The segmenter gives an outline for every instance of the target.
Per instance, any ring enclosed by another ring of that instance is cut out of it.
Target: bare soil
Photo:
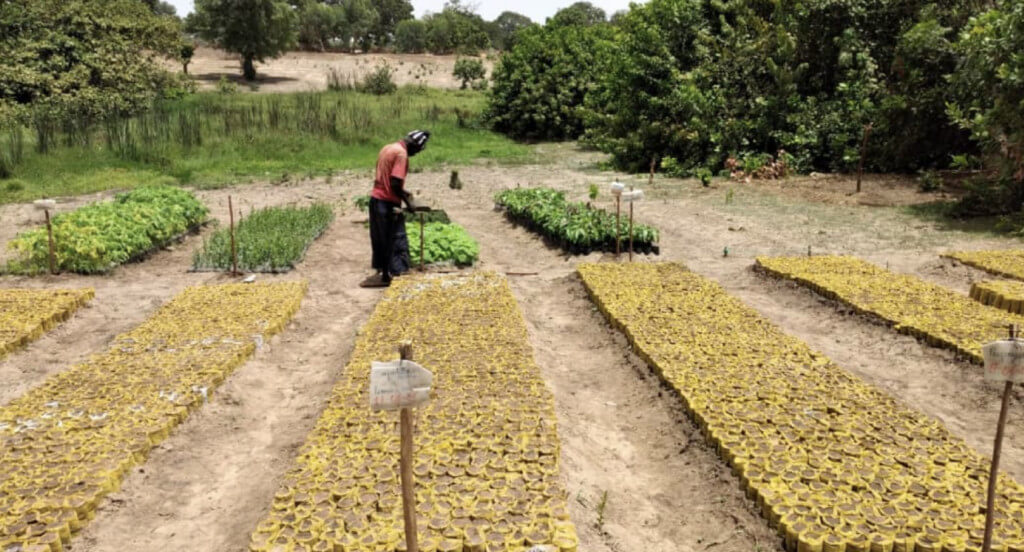
[[[256,64],[257,80],[250,83],[241,79],[241,62],[237,55],[207,47],[198,47],[187,72],[195,78],[201,89],[215,89],[222,77],[252,91],[273,93],[319,91],[327,88],[328,75],[333,70],[345,81],[355,83],[381,65],[389,65],[393,71],[393,78],[397,85],[422,85],[435,88],[455,89],[462,84],[452,74],[457,56],[439,56],[428,54],[359,54],[304,52],[289,52],[280,57]],[[165,60],[164,65],[168,68],[181,73],[182,65]],[[492,60],[481,57],[489,74],[493,68]]]
[[[599,205],[609,206],[605,188],[615,175],[594,171],[599,157],[564,146],[542,146],[553,164],[512,167],[459,167],[464,190],[449,191],[447,172],[414,173],[409,184],[426,202],[445,209],[481,242],[481,268],[521,274],[508,276],[524,314],[539,366],[555,395],[562,448],[562,472],[584,551],[720,551],[780,550],[778,539],[743,496],[727,467],[706,447],[674,398],[593,308],[574,273],[577,262],[607,258],[601,254],[573,258],[545,246],[541,239],[505,221],[493,208],[493,192],[518,185],[551,185],[583,200],[591,183],[600,185]],[[933,201],[936,196],[917,194],[914,181],[866,178],[864,194],[875,194],[874,206],[841,199],[853,180],[843,177],[743,184],[715,180],[713,186],[657,177],[636,217],[662,228],[663,260],[675,260],[716,281],[778,325],[907,404],[937,418],[977,450],[988,454],[999,404],[998,391],[981,380],[979,368],[837,307],[802,289],[751,272],[755,255],[846,252],[963,291],[982,274],[936,257],[942,250],[1021,246],[1018,242],[915,216],[905,206]],[[260,279],[309,279],[310,291],[292,325],[228,379],[205,407],[174,432],[104,505],[96,518],[73,542],[74,550],[242,551],[298,447],[314,423],[379,292],[355,285],[368,272],[369,246],[362,215],[351,207],[351,197],[368,192],[368,176],[349,174],[331,179],[198,192],[219,220],[226,220],[226,195],[232,194],[243,212],[255,206],[327,201],[347,208],[293,274]],[[1,286],[94,286],[98,297],[69,322],[0,363],[0,405],[89,354],[103,350],[116,334],[135,326],[186,285],[226,281],[226,276],[185,272],[202,236],[190,236],[182,243],[104,277],[0,277]],[[1003,470],[1024,481],[1024,412],[1014,398],[1003,455]],[[0,205],[0,242],[39,222],[39,214],[24,205]],[[102,197],[62,200],[62,210]],[[646,177],[617,175],[627,182],[646,185]]]

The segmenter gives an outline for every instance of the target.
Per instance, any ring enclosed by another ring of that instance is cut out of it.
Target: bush
[[[962,63],[951,79],[958,99],[950,108],[950,116],[965,129],[970,131],[990,160],[999,185],[1007,191],[1006,212],[1018,212],[1024,205],[1024,106],[1024,41],[1024,3],[1011,1],[1000,2],[998,7],[973,18],[963,33],[957,49],[963,57]]]
[[[461,89],[465,89],[472,83],[476,89],[476,82],[486,79],[486,70],[481,60],[470,58],[458,58],[454,66],[453,76],[461,80]]]
[[[493,73],[486,117],[494,129],[519,139],[546,139],[551,140],[574,139],[582,134],[584,126],[580,110],[587,94],[597,81],[610,49],[613,32],[609,26],[602,25],[591,27],[570,27],[566,28],[532,27],[519,31],[515,46],[503,55]]]
[[[359,86],[361,92],[377,95],[385,95],[393,93],[398,89],[393,79],[394,69],[386,63],[382,63],[371,72],[365,76]]]
[[[396,51],[403,53],[421,53],[427,50],[427,25],[423,20],[409,20],[401,21],[396,28],[394,40]]]
[[[424,225],[423,235],[424,249],[424,264],[432,264],[449,262],[458,266],[471,266],[477,261],[479,254],[479,244],[459,225],[450,223],[432,222]],[[407,222],[406,229],[411,250],[410,255],[414,264],[419,262],[419,256],[420,226],[418,222]]]
[[[140,188],[117,196],[113,202],[97,203],[52,218],[57,270],[89,274],[106,272],[121,264],[137,259],[205,222],[208,211],[191,193],[174,187],[161,186]],[[41,273],[48,269],[48,233],[44,227],[19,234],[8,246],[16,255],[8,264],[6,269],[12,273],[29,274]]]

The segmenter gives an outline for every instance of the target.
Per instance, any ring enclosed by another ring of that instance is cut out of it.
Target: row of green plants
[[[505,209],[506,216],[511,220],[541,234],[555,244],[574,254],[585,254],[595,251],[615,251],[617,239],[621,239],[622,249],[626,249],[629,238],[628,218],[622,217],[616,225],[616,215],[582,202],[568,202],[563,192],[547,188],[518,188],[499,192],[495,197],[496,204]],[[659,231],[645,224],[634,224],[633,231],[634,250],[646,253],[659,253]]]
[[[462,226],[454,223],[433,222],[423,224],[423,262],[428,265],[432,264],[449,263],[459,266],[472,266],[479,259],[479,245]],[[418,221],[409,220],[406,224],[406,229],[409,241],[412,261],[415,266],[419,261],[420,225]]]
[[[947,168],[958,156],[981,155],[990,171],[986,176],[1017,191],[1006,203],[1016,210],[1024,203],[1024,56],[1024,3],[1017,0],[933,2],[929,0],[798,0],[762,1],[655,0],[636,4],[613,25],[535,27],[520,32],[515,46],[503,56],[494,72],[489,111],[494,128],[512,136],[531,139],[578,139],[613,155],[617,167],[647,172],[653,162],[682,176],[703,170],[716,175],[730,163],[766,155],[790,159],[792,170],[856,171],[862,152],[867,171],[902,172]]]
[[[302,259],[309,246],[324,233],[334,219],[334,213],[331,207],[325,204],[315,204],[307,207],[272,207],[254,210],[236,225],[235,232],[235,246],[239,271],[248,272],[286,272],[292,270]],[[230,271],[233,265],[232,246],[230,228],[222,228],[203,241],[202,248],[194,252],[192,270],[201,271]]]
[[[106,273],[117,266],[135,260],[198,228],[207,220],[208,210],[193,194],[179,188],[167,186],[141,187],[116,196],[113,201],[90,204],[74,211],[53,217],[52,223],[56,270],[86,274]],[[41,227],[20,234],[7,244],[13,255],[6,265],[6,272],[17,274],[37,274],[49,270],[49,240],[47,228]]]

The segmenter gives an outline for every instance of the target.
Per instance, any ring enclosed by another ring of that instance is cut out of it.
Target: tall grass
[[[200,93],[180,100],[160,102],[144,115],[88,121],[41,120],[31,127],[11,126],[0,129],[0,203],[131,187],[154,182],[214,186],[259,179],[277,180],[354,169],[372,169],[378,148],[416,128],[428,128],[434,132],[430,147],[414,161],[415,166],[423,167],[470,162],[476,158],[523,159],[529,154],[528,148],[482,128],[477,120],[485,98],[478,92],[453,92],[409,87],[387,96],[375,96],[348,90],[277,95]]]

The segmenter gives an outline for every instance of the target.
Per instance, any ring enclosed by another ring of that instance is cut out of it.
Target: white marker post
[[[985,365],[985,379],[989,381],[1000,381],[1005,382],[995,440],[987,495],[986,520],[982,552],[990,552],[994,519],[995,497],[998,471],[1010,393],[1014,383],[1024,382],[1024,341],[1017,339],[1017,326],[1013,323],[1009,327],[1009,339],[990,343],[982,347]]]
[[[616,199],[616,260],[619,256],[621,251],[621,234],[620,230],[621,226],[620,222],[621,210],[621,200],[623,192],[626,189],[624,184],[616,181],[611,184],[611,193]]]
[[[630,190],[632,191],[622,193],[621,198],[630,205],[629,228],[629,261],[632,262],[633,258],[633,230],[634,208],[634,202],[641,201],[644,197],[644,192],[641,190]]]
[[[49,266],[51,274],[56,274],[55,249],[50,215],[50,211],[56,207],[56,202],[52,199],[44,199],[34,201],[34,206],[39,210],[43,210],[45,214],[45,220],[48,232]]]
[[[370,378],[370,403],[372,411],[391,410],[400,410],[401,448],[400,469],[407,552],[418,552],[418,546],[412,459],[413,455],[413,429],[411,408],[424,404],[429,401],[433,376],[431,372],[412,361],[412,347],[410,343],[403,343],[399,348],[401,360],[389,362],[372,362]]]

